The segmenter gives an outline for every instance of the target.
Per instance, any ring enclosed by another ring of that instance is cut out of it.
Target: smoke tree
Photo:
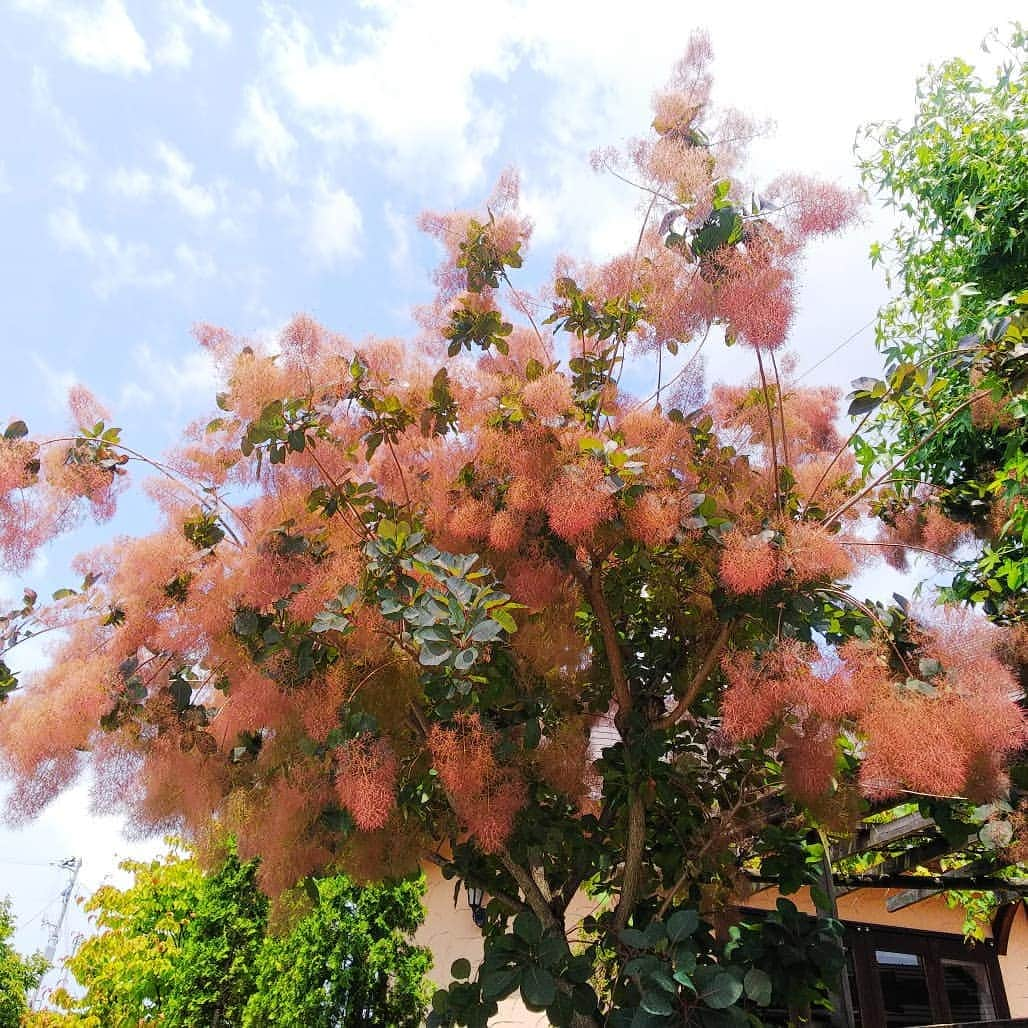
[[[642,229],[624,254],[599,266],[562,257],[547,288],[532,296],[517,280],[531,228],[518,213],[516,177],[505,175],[484,210],[423,217],[446,254],[417,339],[353,341],[298,316],[271,348],[207,325],[196,330],[223,377],[214,418],[188,429],[148,484],[163,527],[79,557],[82,586],[42,606],[30,592],[3,622],[9,647],[30,632],[59,628],[50,669],[33,676],[0,714],[0,752],[14,787],[8,816],[29,818],[79,773],[88,750],[100,807],[120,810],[140,831],[179,827],[204,847],[231,833],[271,894],[336,868],[375,878],[434,860],[449,877],[485,889],[485,960],[475,971],[462,959],[433,1003],[435,1023],[484,1024],[510,993],[562,1025],[737,1024],[773,1006],[801,1018],[826,997],[841,964],[836,921],[802,918],[786,899],[771,918],[726,927],[723,913],[750,873],[776,880],[784,893],[813,878],[826,832],[844,832],[868,806],[916,796],[995,798],[1007,788],[1003,762],[1025,739],[1010,672],[996,656],[1001,630],[965,613],[859,600],[846,583],[886,547],[862,531],[871,504],[904,470],[903,459],[865,481],[836,427],[837,391],[802,386],[784,349],[794,312],[797,268],[809,241],[841,230],[855,215],[853,195],[795,174],[756,188],[742,177],[743,146],[754,125],[710,103],[709,46],[698,36],[655,103],[651,134],[595,161],[640,188]],[[78,516],[107,517],[135,461],[105,412],[86,393],[75,393],[73,434],[48,441],[13,422],[0,449],[0,548],[15,566]],[[732,345],[751,370],[748,382],[704,387],[703,350]],[[595,913],[573,924],[568,907],[583,890],[596,899]]]

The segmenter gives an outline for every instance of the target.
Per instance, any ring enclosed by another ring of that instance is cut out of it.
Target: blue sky
[[[910,113],[916,76],[926,62],[958,54],[975,61],[983,35],[1019,14],[1017,3],[864,3],[836,9],[823,3],[701,5],[637,0],[630,5],[564,0],[319,3],[238,2],[234,0],[1,0],[0,16],[0,298],[4,312],[0,417],[24,417],[37,429],[60,420],[62,392],[74,381],[86,382],[115,412],[115,419],[140,449],[160,450],[182,424],[210,408],[214,379],[188,332],[193,321],[213,321],[241,334],[269,334],[301,310],[352,336],[406,332],[409,307],[429,296],[434,250],[413,228],[417,211],[479,204],[504,165],[522,169],[524,205],[537,227],[526,283],[540,282],[559,250],[600,259],[629,246],[637,227],[636,196],[589,171],[589,150],[646,131],[649,96],[663,81],[694,27],[707,26],[713,38],[719,99],[776,122],[774,134],[755,145],[751,167],[760,179],[790,168],[855,184],[851,147],[858,123]],[[131,849],[114,822],[89,815],[84,791],[76,788],[27,830],[0,832],[0,895],[11,892],[19,918],[26,923],[63,884],[45,862],[81,852],[85,888],[94,888]],[[885,294],[879,274],[867,266],[867,246],[888,224],[871,208],[864,226],[813,251],[807,264],[794,344],[807,368],[869,322]],[[877,368],[868,330],[810,375],[812,380],[842,383]],[[63,546],[35,569],[38,582],[55,589],[69,550]],[[26,949],[44,944],[38,918],[23,925],[17,941]],[[713,357],[712,376],[730,375],[736,356]],[[131,530],[147,511],[130,504]],[[72,931],[86,927],[76,912]]]

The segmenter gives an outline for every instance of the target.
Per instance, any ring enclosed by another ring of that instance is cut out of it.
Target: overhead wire
[[[873,318],[856,330],[813,365],[806,369],[793,380],[798,382],[824,364],[874,324],[877,318]]]

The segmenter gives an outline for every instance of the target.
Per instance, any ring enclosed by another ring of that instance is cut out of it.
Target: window
[[[961,1022],[971,1022],[995,1019],[996,1013],[986,967],[982,964],[978,964],[967,961],[945,959],[941,960],[946,995],[950,1008],[951,1020]]]
[[[854,974],[851,979],[855,1006],[859,1006],[858,1023],[865,1028],[903,1028],[921,1025],[983,1021],[1009,1016],[994,947],[986,944],[965,945],[959,937],[919,931],[887,930],[871,926],[858,925],[848,927],[847,944],[853,963]]]

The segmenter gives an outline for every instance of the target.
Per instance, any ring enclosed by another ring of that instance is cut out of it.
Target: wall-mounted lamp
[[[465,882],[468,903],[472,913],[473,920],[476,926],[481,927],[485,924],[486,914],[482,903],[484,896],[484,889]]]

